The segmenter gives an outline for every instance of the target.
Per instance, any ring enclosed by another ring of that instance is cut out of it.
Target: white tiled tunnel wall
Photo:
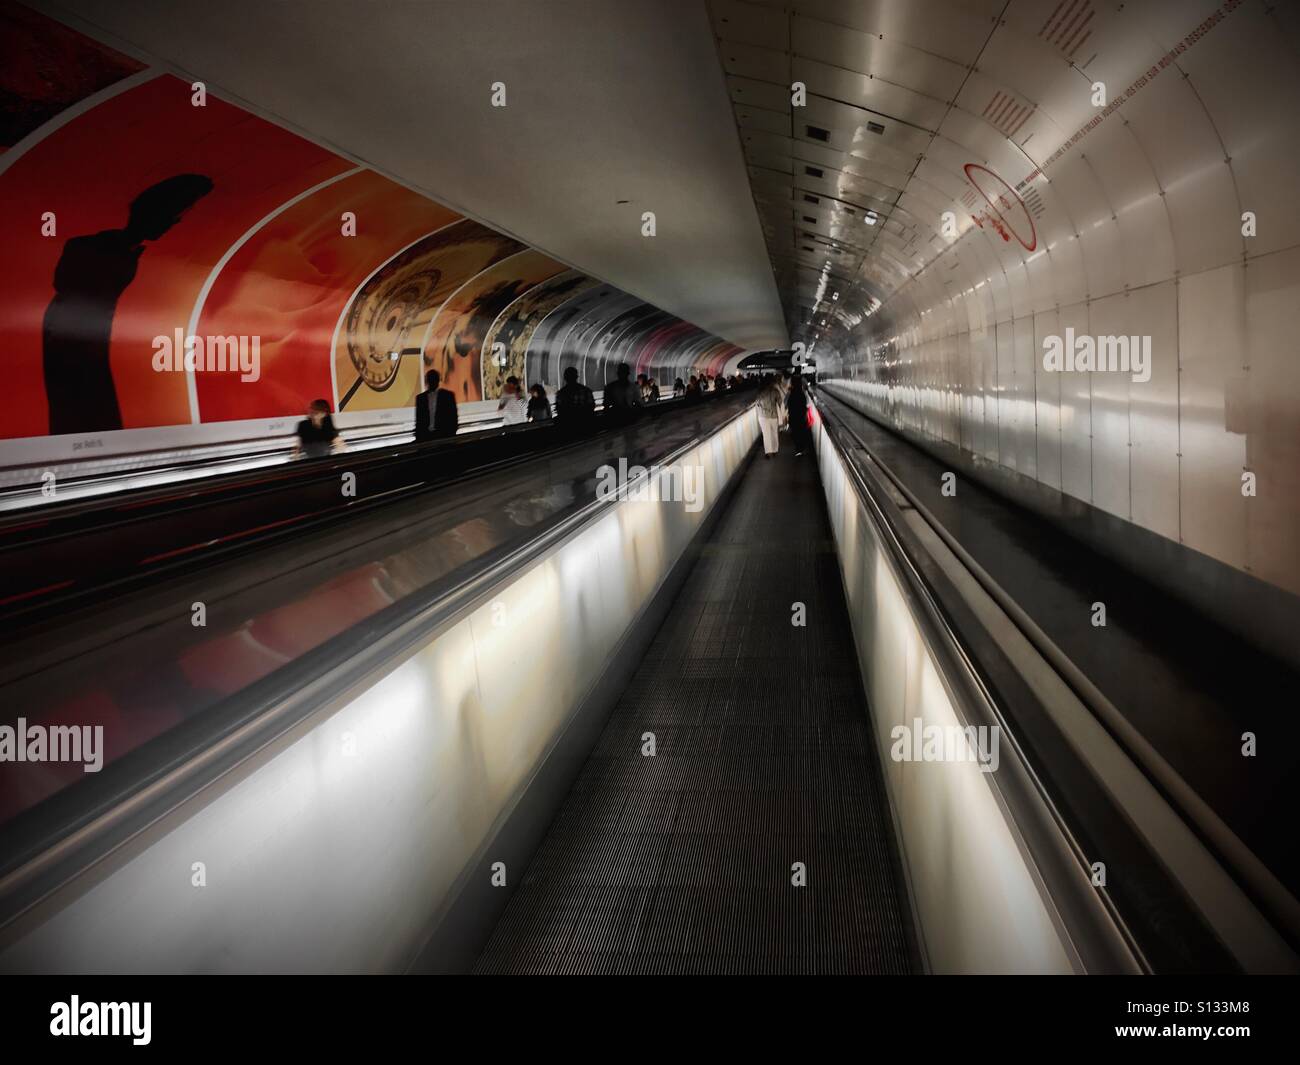
[[[812,342],[823,376],[849,378],[881,418],[913,433],[942,439],[1294,593],[1300,589],[1300,413],[1300,62],[1300,21],[1293,6],[1254,0],[1185,0],[1102,6],[1089,0],[988,3],[798,0],[784,6],[711,0],[760,213],[770,224],[779,280],[804,312],[791,337]],[[1083,335],[1151,336],[1153,365],[1148,383],[1109,372],[1049,373],[1042,368],[1043,339],[1070,328]],[[1035,240],[1003,239],[979,212],[966,165],[980,166],[1005,180],[1028,205]],[[810,97],[805,111],[792,110],[776,75],[804,78]],[[1010,126],[985,106],[996,97],[1032,109]],[[881,217],[870,231],[835,205],[869,204]],[[1091,98],[1094,80],[1123,105],[1104,115]],[[1058,17],[1089,25],[1085,37],[1050,32]],[[791,202],[810,217],[786,237]],[[1242,474],[1257,477],[1257,495],[1242,495]],[[835,252],[843,241],[866,249],[859,258]],[[942,233],[946,211],[956,215],[956,235]],[[1256,234],[1243,234],[1245,212],[1255,216]],[[817,289],[824,261],[836,279]],[[763,133],[758,120],[771,110],[776,118]],[[827,135],[815,141],[804,130],[819,125]]]

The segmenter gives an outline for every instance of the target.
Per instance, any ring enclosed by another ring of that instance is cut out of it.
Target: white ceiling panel
[[[726,82],[733,104],[737,106],[744,105],[763,108],[775,112],[790,113],[790,92],[789,87],[753,79],[727,75]]]
[[[712,0],[710,7],[715,32],[719,38],[729,41],[788,53],[790,47],[789,20],[785,11],[739,0]]]
[[[784,317],[755,211],[708,12],[700,0],[550,0],[546,2],[386,0],[382,6],[339,0],[210,3],[202,0],[53,0],[45,9],[109,44],[207,83],[211,90],[695,324],[748,349],[786,343]],[[740,28],[761,42],[766,20],[758,13]],[[641,213],[656,212],[658,236],[641,237]],[[491,107],[491,85],[506,83],[508,106]],[[788,90],[778,90],[777,111],[788,106]]]
[[[856,106],[867,108],[927,130],[935,130],[949,107],[946,102],[885,81],[796,56],[792,64],[792,76],[807,85],[810,92]]]
[[[787,91],[791,82],[789,54],[784,52],[723,41],[719,47],[724,69],[728,75],[749,79],[774,83]]]
[[[995,20],[1006,5],[1004,0],[993,0],[989,3],[969,4],[944,0],[799,0],[793,6],[799,14],[867,33],[884,36],[930,52],[961,64],[974,63],[981,46],[993,29]]]
[[[881,78],[912,90],[950,98],[958,91],[968,71],[965,65],[926,52],[894,39],[856,31],[814,19],[795,17],[791,20],[791,47],[794,54],[877,78]]]

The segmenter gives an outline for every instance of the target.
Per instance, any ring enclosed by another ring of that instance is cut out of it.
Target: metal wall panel
[[[1239,214],[1231,208],[1238,202],[1230,165],[1224,158],[1204,107],[1185,79],[1158,79],[1126,108],[1124,116],[1149,159],[1162,189],[1170,216],[1177,269],[1183,274],[1213,268],[1243,253]]]
[[[1245,402],[1247,463],[1258,479],[1258,495],[1244,501],[1247,514],[1247,565],[1253,574],[1284,587],[1300,587],[1300,518],[1296,512],[1300,495],[1300,355],[1296,352],[1300,331],[1300,248],[1253,259],[1245,269],[1245,316],[1247,364],[1245,396],[1229,386],[1229,407]],[[1229,417],[1235,423],[1235,410]]]
[[[1019,469],[1016,445],[1016,437],[1019,430],[1019,413],[1016,405],[1013,326],[1008,321],[999,321],[995,329],[997,368],[997,409],[998,439],[997,462],[1014,470]]]
[[[1263,4],[1247,3],[1213,29],[1212,48],[1199,45],[1179,61],[1211,119],[1222,146],[1214,158],[1229,158],[1243,209],[1257,212],[1260,233],[1251,240],[1250,254],[1260,254],[1300,244],[1300,211],[1296,211],[1295,196],[1300,184],[1300,153],[1297,149],[1298,101],[1300,97],[1300,69],[1292,41],[1290,46]]]
[[[1014,348],[1016,391],[1020,430],[1017,435],[1016,446],[1018,458],[1017,469],[1027,476],[1037,479],[1039,475],[1037,456],[1037,375],[1039,363],[1032,319],[1025,317],[1014,322]]]
[[[1243,354],[1246,349],[1245,304],[1245,267],[1236,265],[1180,279],[1178,287],[1178,323],[1180,378],[1180,460],[1181,540],[1189,546],[1242,569],[1246,564],[1246,502],[1241,493],[1241,476],[1246,464],[1245,436],[1227,430],[1224,401],[1232,381],[1244,383]]]
[[[1092,410],[1093,428],[1092,453],[1093,505],[1128,521],[1132,518],[1130,487],[1130,375],[1107,373],[1092,374]],[[1092,300],[1089,305],[1089,327],[1095,335],[1129,336],[1134,324],[1129,313],[1130,303],[1127,294],[1120,293]]]
[[[1033,315],[1035,394],[1036,448],[1037,479],[1054,488],[1061,489],[1061,421],[1060,417],[1062,374],[1046,371],[1043,366],[1044,341],[1050,336],[1060,336],[1062,332],[1057,312],[1053,311]]]
[[[1150,379],[1145,382],[1129,380],[1131,452],[1130,456],[1132,521],[1175,541],[1179,535],[1178,452],[1179,448],[1178,287],[1173,280],[1128,293],[1129,334],[1151,338]],[[1122,374],[1106,374],[1110,377],[1126,377]]]
[[[1060,384],[1061,472],[1063,492],[1090,503],[1093,495],[1091,446],[1093,433],[1091,394],[1092,373],[1077,370],[1057,374]],[[1061,330],[1072,329],[1077,336],[1091,333],[1088,306],[1082,302],[1060,308],[1059,323]]]
[[[799,0],[739,7],[757,13],[736,42],[790,48],[811,76],[808,115],[825,115],[826,142],[796,138],[790,152],[813,159],[855,151],[822,179],[795,173],[791,185],[830,194],[878,195],[897,217],[875,235],[833,315],[816,306],[820,264],[790,279],[808,332],[845,356],[845,372],[864,385],[872,407],[902,429],[947,440],[1300,594],[1300,360],[1294,356],[1300,304],[1300,213],[1294,205],[1300,176],[1300,69],[1294,50],[1299,22],[1290,6],[1253,1],[1150,0],[1138,5],[1080,5],[1076,28],[1064,33],[1056,0],[972,4],[949,0]],[[1089,337],[1150,337],[1153,363],[1146,383],[1121,372],[1050,373],[1042,367],[1042,338],[1070,326]],[[965,168],[983,166],[1006,186],[998,209]],[[1259,476],[1261,496],[1243,500],[1240,482],[1245,466]],[[1004,240],[992,211],[1025,223]],[[1106,84],[1106,109],[1091,100],[1095,81]],[[1245,211],[1253,212],[1257,232],[1242,234]],[[941,232],[945,212],[956,217],[956,234]],[[778,10],[794,32],[783,47]],[[973,66],[978,65],[954,88],[956,67]]]

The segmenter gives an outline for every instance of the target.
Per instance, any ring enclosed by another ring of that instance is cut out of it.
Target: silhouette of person
[[[141,192],[130,205],[126,228],[71,238],[66,242],[54,274],[55,295],[45,313],[42,331],[44,380],[49,407],[50,435],[122,429],[121,415],[109,361],[110,338],[118,299],[134,278],[145,241],[157,240],[179,221],[184,212],[213,189],[212,180],[200,174],[180,174],[160,182]]]

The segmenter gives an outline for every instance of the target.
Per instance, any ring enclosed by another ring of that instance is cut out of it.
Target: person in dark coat
[[[436,370],[429,370],[425,377],[427,390],[416,397],[415,406],[415,438],[420,441],[455,437],[458,427],[458,411],[455,397],[451,390],[440,388],[440,373]]]
[[[296,429],[297,443],[295,447],[295,454],[300,457],[323,457],[339,450],[346,450],[344,443],[333,421],[328,401],[321,399],[316,399],[308,406],[306,418],[298,423]]]
[[[812,443],[811,433],[808,424],[808,402],[802,375],[796,374],[791,378],[789,393],[786,400],[790,432],[794,442],[796,455],[802,455],[805,450],[810,448]]]
[[[627,422],[643,411],[640,386],[631,380],[631,368],[627,363],[621,363],[616,370],[616,379],[607,383],[604,388],[603,399],[604,408],[615,422]]]
[[[555,415],[560,427],[567,432],[580,433],[588,431],[595,426],[595,400],[592,390],[580,382],[577,368],[570,366],[563,373],[565,383],[556,393]]]
[[[550,401],[542,384],[536,383],[529,387],[529,398],[527,406],[527,418],[529,422],[537,423],[552,421],[552,410]]]

